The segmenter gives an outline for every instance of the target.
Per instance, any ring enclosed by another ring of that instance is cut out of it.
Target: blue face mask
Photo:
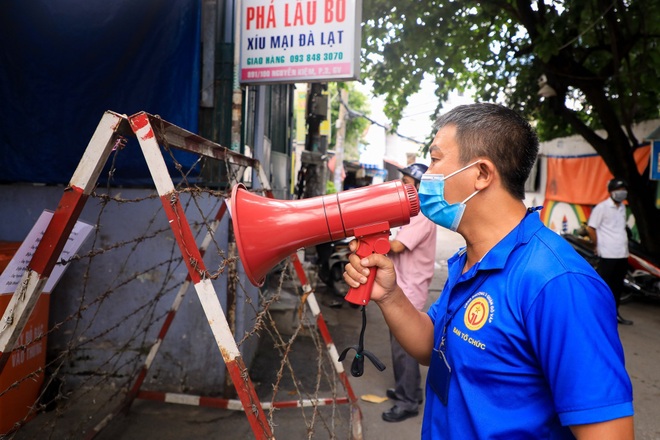
[[[462,218],[466,206],[466,202],[476,195],[480,191],[476,191],[460,203],[449,204],[444,197],[444,182],[449,178],[480,162],[476,161],[446,176],[439,174],[424,174],[420,183],[418,194],[422,213],[433,222],[452,231],[456,231]]]

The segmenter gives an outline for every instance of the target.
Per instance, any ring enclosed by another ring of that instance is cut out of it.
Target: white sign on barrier
[[[5,269],[0,275],[0,295],[9,294],[14,293],[24,273],[28,270],[28,266],[48,226],[53,215],[51,211],[44,210],[29,233]],[[53,269],[43,289],[43,293],[50,293],[63,274],[69,264],[60,264],[59,261],[68,261],[79,249],[92,230],[93,226],[81,221],[77,221]]]
[[[361,41],[361,0],[291,0],[274,2],[270,0],[242,0],[241,10],[240,81],[245,84],[288,82],[292,83],[296,82],[358,79]]]

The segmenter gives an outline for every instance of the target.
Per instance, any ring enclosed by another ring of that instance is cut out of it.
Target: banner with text
[[[290,0],[286,1],[258,0],[243,0],[241,9],[240,79],[242,84],[256,84],[286,82],[322,82],[328,80],[347,80],[359,78],[359,62],[361,42],[361,0]]]

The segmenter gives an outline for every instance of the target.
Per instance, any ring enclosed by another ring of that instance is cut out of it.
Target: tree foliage
[[[330,145],[333,149],[336,142],[336,127],[335,123],[339,116],[340,101],[339,90],[341,88],[347,89],[349,98],[347,103],[350,110],[366,116],[370,115],[370,109],[368,97],[363,93],[356,89],[353,83],[329,83],[328,91],[331,102],[331,119],[332,125]],[[355,161],[359,160],[359,154],[358,145],[365,134],[366,130],[369,126],[369,120],[356,114],[349,114],[346,127],[346,132],[344,140],[344,160],[351,160]]]
[[[632,130],[633,123],[658,117],[660,101],[660,3],[656,0],[576,0],[554,1],[506,0],[472,1],[430,0],[425,2],[404,0],[365,0],[363,7],[363,71],[373,80],[375,93],[386,95],[386,113],[394,122],[399,120],[408,97],[417,91],[423,74],[434,76],[441,105],[452,90],[474,90],[476,101],[499,102],[534,120],[541,140],[572,134],[582,135],[601,156],[613,174],[629,181],[630,202],[644,245],[650,250],[660,253],[660,235],[654,232],[660,216],[655,206],[655,184],[637,172],[632,153],[642,140],[635,137]],[[552,97],[540,99],[538,80],[543,74],[556,94]],[[605,129],[606,136],[597,135],[596,129]]]

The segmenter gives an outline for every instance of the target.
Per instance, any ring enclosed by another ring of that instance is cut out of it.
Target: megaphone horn
[[[286,201],[259,196],[246,190],[245,185],[239,184],[233,188],[230,207],[234,232],[240,258],[248,278],[253,285],[262,286],[267,273],[276,265],[298,249],[353,236],[370,241],[374,252],[385,253],[389,250],[389,240],[385,246],[382,240],[368,240],[368,236],[388,236],[390,228],[407,224],[419,211],[419,201],[415,187],[396,180],[384,183],[345,191],[339,193],[305,199]]]

